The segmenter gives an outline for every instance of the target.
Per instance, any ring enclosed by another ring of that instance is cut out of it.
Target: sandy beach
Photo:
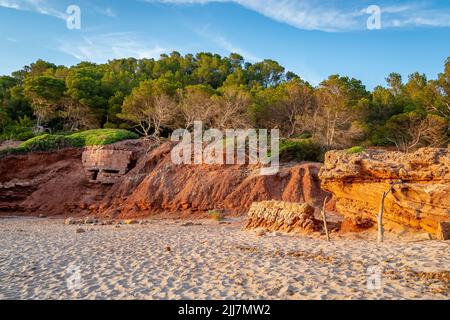
[[[378,247],[372,233],[335,238],[332,242],[301,236],[293,236],[276,233],[267,233],[261,236],[256,231],[242,231],[243,219],[220,224],[209,220],[191,221],[157,220],[141,225],[65,225],[61,219],[1,218],[0,223],[0,299],[445,299],[449,299],[450,253],[448,241],[427,241],[422,238],[389,239]],[[86,232],[76,233],[82,227]]]

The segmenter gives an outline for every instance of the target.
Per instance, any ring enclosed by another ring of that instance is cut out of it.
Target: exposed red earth
[[[209,210],[219,209],[231,215],[245,215],[254,201],[277,200],[302,203],[307,202],[320,206],[327,193],[321,190],[318,175],[321,164],[314,163],[283,164],[278,174],[271,176],[261,176],[257,166],[247,165],[177,165],[172,163],[170,156],[173,143],[166,143],[152,149],[152,143],[147,141],[127,141],[104,147],[108,150],[133,150],[133,156],[127,173],[118,177],[113,184],[94,183],[90,172],[83,167],[82,158],[83,150],[67,149],[51,152],[41,152],[22,155],[10,155],[0,160],[0,214],[64,216],[94,215],[101,218],[131,218],[144,217],[158,214],[166,216],[193,217],[205,216]]]
[[[0,215],[58,216],[65,217],[91,216],[101,219],[128,219],[155,216],[167,218],[199,218],[208,216],[209,210],[219,210],[229,216],[246,216],[253,203],[271,200],[300,204],[307,203],[315,209],[315,217],[320,219],[319,211],[326,196],[330,199],[325,207],[335,222],[336,212],[345,219],[340,231],[359,231],[374,227],[382,192],[387,190],[390,183],[402,179],[402,184],[394,187],[392,193],[386,200],[385,222],[391,226],[399,226],[416,231],[428,232],[439,238],[446,238],[450,215],[448,203],[449,177],[449,154],[447,149],[423,149],[408,155],[394,152],[372,151],[350,155],[344,152],[331,152],[326,155],[325,165],[318,163],[282,163],[279,172],[275,175],[264,176],[259,174],[259,165],[181,165],[172,163],[170,153],[175,143],[167,142],[159,145],[149,140],[129,140],[106,146],[81,149],[67,149],[51,152],[38,152],[21,155],[10,155],[0,159]]]

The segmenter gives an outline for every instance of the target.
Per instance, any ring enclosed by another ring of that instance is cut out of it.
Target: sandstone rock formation
[[[306,203],[301,204],[277,201],[264,201],[253,203],[248,213],[248,222],[246,226],[247,229],[262,228],[268,230],[285,232],[290,233],[310,233],[322,230],[323,223],[314,217],[315,208]]]
[[[99,147],[91,147],[84,151],[82,155],[82,162],[88,178],[91,183],[113,184],[122,176],[128,171],[132,156],[132,151],[122,150],[116,150],[106,149]]]
[[[447,231],[450,220],[450,153],[449,149],[424,148],[410,154],[372,150],[356,154],[349,154],[345,151],[332,151],[327,153],[325,157],[325,163],[320,172],[323,189],[333,194],[337,210],[355,223],[369,225],[375,223],[383,192],[388,190],[392,183],[402,181],[394,187],[391,194],[386,198],[384,215],[384,219],[394,225],[401,225],[425,231],[433,234],[442,239],[450,236]]]

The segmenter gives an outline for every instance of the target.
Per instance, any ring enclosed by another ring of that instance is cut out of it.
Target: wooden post
[[[384,206],[385,200],[388,195],[393,189],[395,185],[403,183],[402,181],[398,181],[400,182],[393,183],[391,184],[389,189],[383,193],[380,205],[380,209],[379,211],[377,220],[378,226],[377,242],[380,243],[384,241],[384,235],[383,218]]]
[[[328,195],[324,200],[322,209],[321,214],[323,219],[324,227],[326,235],[327,241],[330,241],[330,239],[327,224],[325,210],[326,203],[328,199]]]
[[[387,192],[383,192],[382,198],[381,200],[380,209],[378,215],[378,229],[377,242],[380,243],[384,241],[384,230],[382,218],[383,218],[384,204],[386,196],[387,196]]]

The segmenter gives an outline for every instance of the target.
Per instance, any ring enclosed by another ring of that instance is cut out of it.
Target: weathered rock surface
[[[76,214],[83,210],[83,206],[94,201],[97,195],[105,191],[101,185],[88,186],[81,162],[81,150],[75,149],[66,149],[49,153],[39,152],[23,155],[11,155],[0,159],[0,213],[15,214],[31,214],[36,216],[43,214],[48,216]]]
[[[301,204],[278,201],[263,201],[253,203],[248,213],[248,222],[246,226],[247,229],[251,229],[260,228],[273,231],[278,231],[290,233],[310,233],[322,230],[322,222],[314,217],[315,208],[306,203]]]
[[[245,215],[254,201],[275,200],[298,202],[321,203],[326,194],[321,190],[318,175],[321,164],[316,163],[288,164],[281,167],[277,175],[269,176],[259,176],[259,167],[250,165],[176,165],[171,160],[170,153],[173,143],[167,143],[155,149],[139,161],[134,169],[118,180],[108,193],[98,208],[98,215],[123,218],[144,216],[154,213],[160,213],[182,215],[203,214],[209,210],[220,209],[229,214]]]
[[[344,151],[332,151],[327,153],[325,157],[325,163],[319,174],[323,189],[332,193],[336,204],[336,210],[358,224],[365,224],[369,225],[375,222],[383,192],[387,191],[392,183],[401,181],[386,198],[384,216],[385,221],[425,231],[433,234],[440,238],[446,238],[445,233],[450,222],[450,153],[449,149],[424,148],[410,154],[372,150],[356,154],[348,154]]]
[[[0,159],[0,213],[32,215],[36,216],[43,215],[50,216],[59,215],[66,216],[87,214],[89,207],[96,204],[103,199],[110,186],[99,184],[91,184],[86,176],[82,161],[82,149],[65,149],[51,152],[37,152],[19,155],[10,155]],[[149,142],[138,140],[130,140],[103,147],[107,150],[125,150],[132,151],[133,155],[129,166],[135,165],[136,161],[146,152]]]
[[[69,149],[46,153],[35,153],[23,155],[11,155],[0,159],[0,213],[36,215],[95,216],[95,218],[116,218],[125,219],[143,217],[156,214],[180,216],[205,215],[209,210],[220,209],[228,214],[245,215],[254,201],[276,200],[302,203],[306,202],[321,205],[326,193],[320,189],[318,174],[321,164],[315,163],[295,163],[282,165],[278,174],[271,176],[259,176],[259,167],[247,165],[178,165],[171,162],[170,152],[175,144],[169,142],[152,149],[153,142],[145,142],[138,140],[122,142],[101,148],[106,151],[92,153],[92,159],[85,155],[84,168],[82,158],[83,150]],[[111,185],[89,183],[90,178],[86,173],[86,168],[97,168],[107,166],[126,171],[116,177]],[[131,158],[126,153],[120,152],[125,157],[119,163],[104,158],[106,154],[116,155],[115,151],[132,152]],[[131,163],[124,167],[129,158]]]
[[[90,182],[94,183],[113,184],[118,178],[126,173],[130,164],[132,155],[132,151],[118,150],[110,150],[97,147],[89,148],[82,153],[82,162],[88,178]]]

